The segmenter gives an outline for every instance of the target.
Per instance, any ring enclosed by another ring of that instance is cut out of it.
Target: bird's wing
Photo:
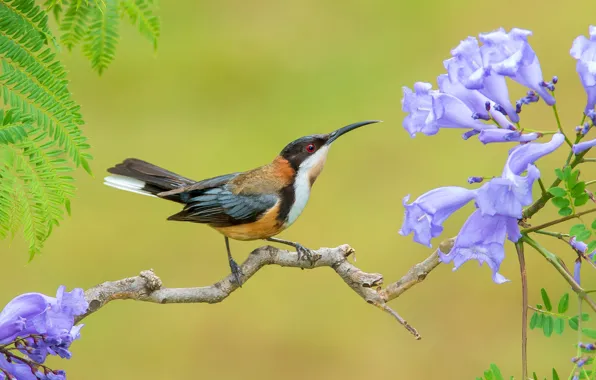
[[[223,227],[252,222],[276,204],[279,198],[276,194],[235,194],[225,185],[223,186],[200,190],[195,189],[190,192],[192,196],[188,200],[187,204],[182,211],[169,217],[168,220],[186,221],[209,224],[219,227]]]
[[[178,187],[172,190],[159,193],[156,196],[164,198],[174,196],[180,197],[182,202],[188,203],[189,199],[209,189],[225,186],[228,182],[239,175],[241,173],[231,173],[195,182],[190,185]]]

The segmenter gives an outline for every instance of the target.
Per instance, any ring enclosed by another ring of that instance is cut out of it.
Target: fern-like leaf
[[[79,3],[74,1],[69,6],[60,25],[60,30],[62,34],[60,39],[62,43],[68,50],[72,50],[85,36],[88,31],[88,23],[91,6],[84,2]]]
[[[137,26],[139,32],[152,41],[155,50],[157,50],[158,39],[160,34],[160,22],[158,17],[153,12],[150,7],[153,4],[148,0],[122,0],[121,5],[123,9],[128,15],[130,20],[133,25]]]
[[[90,15],[91,22],[83,46],[83,52],[90,60],[93,69],[97,70],[100,75],[108,66],[114,58],[119,35],[118,30],[119,23],[118,4],[116,0],[105,0],[105,7],[96,7],[91,10]]]
[[[64,211],[70,212],[70,199],[75,192],[69,172],[79,165],[90,171],[88,160],[92,158],[87,151],[89,147],[80,127],[83,123],[78,104],[74,102],[68,89],[66,72],[49,43],[55,40],[47,26],[47,14],[37,6],[33,0],[0,0],[0,100],[3,105],[0,109],[0,239],[22,230],[29,245],[30,258],[39,253],[52,230],[64,216]],[[64,0],[50,0],[54,6],[69,4]]]
[[[32,129],[31,119],[28,115],[22,117],[19,111],[15,109],[8,109],[5,113],[3,109],[0,109],[0,144],[13,144],[24,140],[27,136],[27,132]]]

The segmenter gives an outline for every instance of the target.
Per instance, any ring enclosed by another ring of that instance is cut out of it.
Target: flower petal
[[[454,270],[456,270],[467,261],[472,260],[478,261],[481,265],[486,262],[493,273],[493,280],[496,284],[509,281],[498,272],[505,255],[504,246],[505,238],[511,218],[506,217],[482,215],[480,211],[476,210],[466,221],[458,235],[450,253],[446,255],[439,251],[441,261],[445,263],[454,262]]]
[[[595,146],[596,146],[596,138],[592,140],[584,141],[573,145],[572,149],[574,154],[578,154],[591,148]]]

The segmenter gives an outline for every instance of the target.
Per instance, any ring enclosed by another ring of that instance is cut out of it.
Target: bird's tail
[[[129,158],[109,169],[108,172],[114,174],[104,178],[104,184],[118,189],[149,196],[157,196],[157,194],[195,183],[194,181],[144,161],[132,158]],[[179,203],[180,200],[178,195],[162,197]]]

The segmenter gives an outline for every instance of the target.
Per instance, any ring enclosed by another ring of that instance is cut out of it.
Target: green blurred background
[[[419,80],[432,81],[443,71],[442,62],[462,38],[502,26],[533,29],[532,45],[540,57],[545,77],[560,76],[557,92],[561,116],[569,133],[579,121],[585,98],[568,51],[575,36],[586,34],[596,9],[591,1],[448,1],[239,1],[211,2],[187,0],[161,3],[163,30],[158,53],[131,27],[125,25],[115,61],[99,79],[79,53],[63,54],[72,81],[71,90],[82,105],[94,157],[94,178],[78,173],[78,192],[73,202],[73,215],[54,231],[43,254],[27,265],[27,251],[21,240],[3,246],[0,305],[23,292],[38,291],[53,295],[58,285],[87,288],[101,282],[131,276],[152,267],[168,287],[209,285],[229,273],[222,236],[207,227],[164,220],[179,209],[175,204],[117,191],[101,184],[106,168],[128,157],[138,157],[196,179],[252,168],[270,161],[290,140],[307,134],[327,132],[346,124],[367,119],[383,119],[385,123],[361,129],[336,143],[307,208],[295,225],[281,236],[313,248],[350,243],[358,252],[358,266],[367,271],[384,273],[386,282],[394,281],[432,251],[397,234],[402,218],[402,197],[446,185],[463,185],[469,175],[499,175],[506,157],[507,145],[483,146],[474,139],[462,141],[459,131],[443,131],[437,136],[411,139],[402,128],[401,87]],[[501,272],[513,281],[503,285],[492,284],[489,269],[470,262],[453,274],[450,266],[440,266],[423,282],[390,304],[423,334],[418,342],[391,318],[363,302],[329,269],[306,271],[268,266],[220,305],[159,305],[136,302],[114,302],[86,320],[81,339],[73,345],[73,360],[50,363],[67,371],[70,379],[394,379],[473,379],[493,362],[500,364],[504,374],[520,376],[520,288],[518,262],[510,246]],[[575,333],[544,338],[541,332],[529,333],[530,368],[545,377],[555,365],[563,375],[569,371]],[[551,267],[532,250],[527,253],[531,303],[539,303],[539,288],[545,286],[556,297],[570,289]],[[551,111],[543,103],[525,108],[521,119],[525,127],[548,130],[556,128]],[[455,235],[471,209],[470,205],[446,222],[444,237]],[[553,179],[548,169],[565,157],[564,150],[540,162],[546,183]],[[232,242],[235,257],[241,261],[259,242]],[[573,252],[557,242],[543,240],[572,265]],[[584,267],[584,286],[591,289],[596,286],[589,269]],[[512,98],[520,97],[525,89],[511,85]],[[551,206],[538,220],[554,215]]]

